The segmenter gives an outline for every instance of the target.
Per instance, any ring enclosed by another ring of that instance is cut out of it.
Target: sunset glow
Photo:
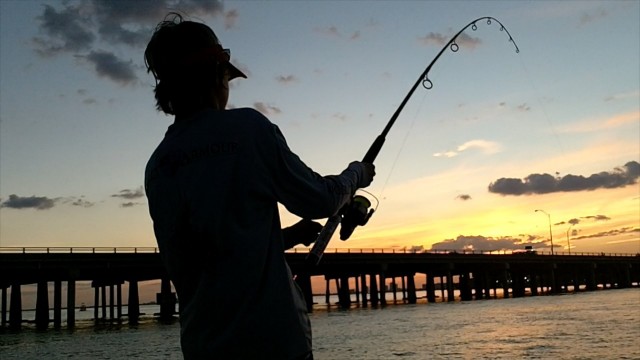
[[[281,128],[291,149],[318,173],[325,175],[339,173],[351,161],[360,160],[425,67],[454,33],[476,18],[489,15],[501,20],[520,48],[518,54],[499,25],[482,22],[458,41],[459,51],[447,50],[428,75],[434,86],[429,90],[419,88],[399,117],[375,163],[377,175],[368,191],[380,201],[376,212],[366,227],[359,227],[347,243],[334,238],[329,248],[516,250],[530,244],[539,251],[550,252],[549,228],[551,224],[555,252],[584,252],[640,253],[640,244],[640,1],[453,2],[439,1],[414,2],[370,1],[334,2],[226,2],[212,10],[193,2],[184,12],[212,27],[248,79],[236,79],[231,83],[230,107],[255,107]],[[139,247],[156,246],[142,183],[145,163],[173,120],[154,110],[153,77],[144,71],[143,50],[155,25],[169,9],[161,2],[133,4],[129,16],[118,16],[117,8],[98,10],[95,1],[0,1],[0,247],[64,246]],[[282,208],[283,227],[299,220]],[[113,33],[104,31],[108,24],[117,24]]]

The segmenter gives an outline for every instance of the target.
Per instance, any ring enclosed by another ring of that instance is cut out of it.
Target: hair
[[[186,105],[197,103],[213,89],[221,84],[221,80],[226,67],[214,57],[196,56],[201,52],[213,47],[222,50],[217,37],[211,28],[204,24],[190,21],[183,21],[183,17],[177,13],[170,13],[157,26],[148,44],[144,54],[144,58],[147,71],[153,74],[156,82],[154,90],[157,109],[166,113],[175,115],[176,108],[180,109]]]

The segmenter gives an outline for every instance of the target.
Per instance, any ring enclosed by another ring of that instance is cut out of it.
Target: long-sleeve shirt
[[[293,214],[310,219],[324,218],[335,214],[356,190],[362,173],[351,166],[339,175],[321,176],[310,169],[291,151],[277,126],[253,109],[220,110],[206,110],[185,121],[175,122],[169,129],[147,164],[145,175],[145,187],[155,234],[162,258],[178,295],[180,312],[182,350],[186,358],[255,358],[284,359],[295,358],[311,351],[311,331],[305,303],[285,260],[277,202]]]

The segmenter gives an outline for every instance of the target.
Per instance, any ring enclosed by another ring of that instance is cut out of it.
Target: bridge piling
[[[407,276],[407,302],[410,304],[415,304],[417,303],[417,299],[415,281],[414,274],[410,274],[408,275]]]
[[[39,330],[43,330],[47,328],[49,323],[49,313],[48,290],[48,283],[45,281],[39,281],[37,284],[36,307],[35,320],[36,328]]]
[[[359,304],[360,300],[360,289],[358,280],[358,276],[356,275],[354,279],[355,289],[356,300],[356,304]]]
[[[453,275],[451,271],[452,270],[449,270],[446,277],[447,300],[446,301],[451,302],[455,301],[454,292],[454,288]],[[451,268],[453,264],[449,264]]]
[[[99,295],[100,295],[99,291],[100,291],[98,286],[94,286],[94,321],[97,322],[99,318]]]
[[[470,282],[470,277],[469,273],[465,272],[464,272],[459,275],[459,285],[460,297],[461,301],[468,301],[472,300],[472,296]],[[476,298],[477,296],[477,289],[476,291]]]
[[[370,283],[370,294],[371,302],[372,306],[377,307],[377,306],[379,302],[379,298],[376,274],[372,273],[371,273],[369,277]]]
[[[360,276],[362,299],[362,303],[361,301],[362,307],[367,307],[367,296],[368,288],[366,284],[366,274],[362,273]]]
[[[62,315],[61,317],[62,307],[62,284],[61,280],[57,279],[54,282],[54,305],[53,303],[54,309],[54,319],[53,321],[55,329],[60,329],[62,321],[61,322]]]
[[[397,303],[397,292],[398,286],[396,282],[396,278],[394,277],[392,277],[389,286],[389,291],[393,292],[392,293],[393,301],[394,304]]]
[[[117,319],[120,323],[121,322],[122,314],[122,287],[120,281],[116,286],[116,291],[117,291],[116,296],[117,304],[116,302],[117,308]]]
[[[129,324],[134,324],[132,325],[138,324],[139,320],[140,312],[139,305],[138,282],[136,279],[129,279],[128,307],[128,320]]]
[[[435,303],[436,301],[436,297],[435,284],[434,275],[432,274],[427,274],[426,280],[426,284],[427,300],[430,303]]]
[[[0,322],[2,327],[5,327],[7,324],[7,288],[3,286],[1,289],[1,313],[0,318],[1,316],[1,320]]]
[[[386,277],[384,271],[382,271],[379,275],[379,286],[380,300],[380,304],[381,306],[385,306],[387,305],[386,298],[386,288],[387,290],[386,281]]]
[[[67,282],[67,327],[72,329],[75,325],[75,280],[70,278]]]
[[[101,306],[102,314],[102,319],[103,321],[107,319],[107,290],[106,285],[101,285],[103,286],[100,286],[102,302]]]
[[[175,307],[177,303],[177,299],[175,293],[171,291],[171,283],[169,278],[163,277],[161,281],[161,292],[156,294],[156,300],[159,305],[160,303],[160,318],[163,320],[167,320],[172,318],[176,314]]]
[[[336,279],[336,283],[338,288],[338,292],[339,304],[341,308],[346,309],[350,308],[351,302],[350,292],[349,285],[349,280],[348,276],[343,276]]]
[[[14,284],[11,286],[10,309],[9,327],[15,330],[20,329],[22,321],[22,314],[21,291],[21,284]]]

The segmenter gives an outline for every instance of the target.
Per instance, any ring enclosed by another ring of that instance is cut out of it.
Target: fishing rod
[[[315,265],[319,263],[326,248],[337,227],[341,224],[340,239],[347,240],[351,235],[356,227],[365,225],[376,210],[370,209],[371,201],[362,195],[355,195],[349,203],[342,207],[339,212],[328,219],[315,241],[314,245],[307,257],[307,262]],[[501,22],[492,17],[481,17],[472,21],[455,34],[444,46],[421,74],[390,119],[384,129],[376,138],[361,161],[367,163],[373,163],[385,142],[387,135],[410,98],[420,84],[427,90],[432,89],[433,84],[428,75],[432,67],[448,48],[453,52],[459,51],[459,46],[456,42],[457,38],[470,26],[474,32],[478,27],[477,23],[485,19],[488,26],[494,21],[500,25],[500,31],[504,31],[509,37],[508,41],[514,44],[515,49],[518,54],[519,49],[512,36]]]

